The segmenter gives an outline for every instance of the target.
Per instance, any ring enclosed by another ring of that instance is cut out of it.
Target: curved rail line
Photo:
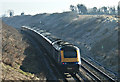
[[[117,77],[120,77],[120,76],[111,70],[105,67],[98,62],[92,58],[86,55],[84,56],[88,57],[86,58],[97,65],[96,68],[98,65],[99,70],[100,69],[107,70],[105,71],[109,73],[109,75],[111,75],[111,77],[117,80]],[[84,59],[85,59],[85,58],[84,57]],[[99,67],[100,67],[101,68],[99,68]]]
[[[84,62],[87,65],[93,69],[94,69],[94,71],[99,72],[104,77],[107,78],[107,80],[109,80],[109,81],[115,81],[116,80],[111,77],[103,72],[104,72],[97,68],[97,67],[94,66],[93,64],[92,64],[86,60],[83,57],[81,57],[82,62]],[[84,69],[88,74],[90,74],[95,80],[97,80],[97,81],[101,81],[101,79],[93,73],[90,70],[82,65],[81,65],[81,68]],[[80,81],[79,78],[76,75],[75,76],[72,75],[73,77],[76,78],[77,81]],[[37,31],[34,31],[34,32],[32,31],[33,33],[37,33],[38,34],[38,32]],[[45,50],[47,52],[47,50]],[[30,30],[30,29],[27,29]],[[49,41],[49,40],[46,38]],[[43,37],[42,35],[41,35]],[[40,35],[39,35],[40,36]],[[39,41],[39,40],[38,40]],[[43,48],[43,47],[42,47]],[[49,54],[49,53],[48,53]],[[48,58],[49,58],[49,57]],[[50,59],[49,59],[50,60]],[[56,69],[56,68],[55,68]],[[58,71],[58,70],[57,70]],[[81,76],[80,77],[81,77]]]
[[[53,61],[50,59],[51,58],[47,56],[49,55],[45,55],[48,54],[45,49],[40,43],[37,39],[38,38],[34,38],[36,37],[32,35],[32,33],[27,32],[29,33],[27,33],[26,31],[26,34],[31,36],[31,38],[35,39],[35,40],[38,45],[38,47],[46,54],[43,54],[43,55],[46,59],[45,60],[46,62],[44,63],[49,63],[49,65],[51,69],[49,70],[54,74],[50,77],[55,78],[55,80],[65,81],[65,80],[61,73],[56,67],[57,66],[53,65]],[[53,77],[53,75],[54,75],[54,76]]]
[[[93,69],[97,72],[99,73],[108,80],[111,81],[117,81],[102,71],[92,64],[82,57],[81,56],[81,60],[84,62]],[[87,67],[86,69],[83,65],[81,67],[85,70],[91,75],[98,81],[102,80],[101,79],[90,71]]]

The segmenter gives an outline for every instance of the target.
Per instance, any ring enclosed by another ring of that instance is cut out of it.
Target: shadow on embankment
[[[30,45],[25,49],[24,54],[26,56],[22,63],[21,67],[20,65],[20,69],[21,69],[26,72],[28,72],[34,74],[38,77],[41,79],[39,80],[45,80],[46,78],[46,80],[50,79],[50,75],[47,73],[49,73],[47,69],[49,68],[45,67],[44,58],[42,55],[45,54],[41,51],[36,51],[39,49],[35,49],[38,47],[34,47],[38,45],[33,44],[35,43],[31,41],[28,37],[28,35],[24,34],[23,35],[23,40],[27,40],[25,41]]]

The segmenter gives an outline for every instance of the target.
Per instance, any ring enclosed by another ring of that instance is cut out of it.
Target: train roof
[[[44,32],[40,34],[42,34],[42,35],[46,37],[46,36],[50,36],[52,34],[48,32]]]
[[[41,30],[40,28],[34,27],[27,27],[29,26],[25,27],[27,26],[22,26],[22,28],[25,28],[30,29],[44,36],[45,38],[46,36],[45,40],[46,38],[50,40],[50,41],[53,46],[56,45],[60,48],[59,49],[63,47],[67,46],[76,47],[74,45],[69,43],[69,42],[64,41],[55,36],[51,35],[51,33],[47,32],[45,31],[47,30]],[[58,49],[57,48],[57,50],[58,50]]]

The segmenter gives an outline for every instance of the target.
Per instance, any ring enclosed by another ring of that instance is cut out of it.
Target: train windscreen
[[[77,54],[76,50],[65,50],[64,53],[64,58],[77,58]]]

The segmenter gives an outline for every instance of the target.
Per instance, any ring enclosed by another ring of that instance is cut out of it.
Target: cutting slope
[[[9,18],[4,18],[3,20],[8,24],[16,28],[20,28],[23,25],[35,26],[41,29],[44,29],[50,32],[54,35],[58,36],[58,37],[70,42],[73,43],[81,48],[82,54],[80,55],[84,56],[87,55],[93,58],[107,68],[108,68],[116,72],[118,71],[118,50],[118,20],[115,16],[107,15],[78,15],[75,13],[67,12],[63,12],[65,13],[59,13],[49,14],[43,13],[45,14],[39,14],[32,16],[29,15],[25,16],[17,16]]]
[[[2,63],[1,61],[2,69],[2,80],[39,80],[39,78],[38,78],[33,74],[29,73],[31,72],[26,72],[20,69],[20,67],[23,63],[23,59],[24,61],[27,56],[26,54],[31,54],[28,56],[32,57],[30,56],[35,54],[33,53],[35,53],[33,48],[30,47],[32,46],[28,43],[27,42],[24,38],[23,35],[22,35],[14,28],[7,25],[3,23],[2,24]],[[30,51],[28,53],[28,47]],[[33,56],[31,59],[32,61]],[[30,60],[29,63],[31,63]]]

